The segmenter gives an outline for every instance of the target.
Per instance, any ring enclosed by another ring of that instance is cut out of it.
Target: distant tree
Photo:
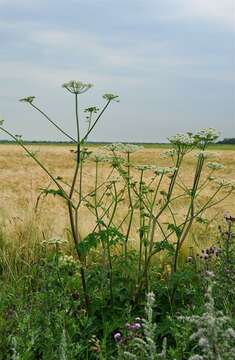
[[[235,138],[226,138],[218,142],[218,144],[235,144]]]

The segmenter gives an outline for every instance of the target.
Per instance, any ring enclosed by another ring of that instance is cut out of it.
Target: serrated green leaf
[[[161,251],[167,250],[170,254],[174,254],[175,250],[175,249],[174,245],[167,241],[168,240],[164,240],[160,242],[156,242],[154,245],[154,249],[153,253],[157,253]]]

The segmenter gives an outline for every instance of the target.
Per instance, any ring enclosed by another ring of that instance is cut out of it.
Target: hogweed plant
[[[52,182],[56,185],[56,189],[43,189],[46,194],[60,195],[67,204],[70,222],[71,231],[80,264],[81,277],[87,311],[89,307],[89,303],[85,275],[84,259],[80,251],[79,246],[81,240],[79,232],[78,215],[82,200],[81,188],[82,190],[82,163],[84,160],[84,152],[82,151],[82,147],[85,143],[89,135],[109,105],[113,100],[117,101],[118,96],[111,94],[106,94],[102,97],[107,101],[95,120],[93,115],[97,113],[98,109],[94,107],[87,109],[89,113],[89,126],[82,138],[80,131],[79,113],[78,104],[79,96],[91,88],[93,84],[87,84],[80,81],[71,81],[62,85],[62,86],[74,96],[75,104],[76,137],[72,137],[64,130],[42,110],[34,104],[35,100],[33,95],[19,100],[29,105],[36,110],[64,135],[76,145],[76,158],[74,170],[71,183],[64,183],[60,177],[56,177],[37,157],[34,153],[29,150],[24,144],[21,137],[13,134],[13,133],[2,127],[3,121],[0,124],[0,129],[12,138],[18,144],[23,148],[26,152],[50,178]],[[79,181],[79,192],[75,189]]]
[[[69,134],[36,105],[34,96],[27,97],[20,100],[38,112],[69,140],[76,146],[70,151],[75,161],[73,175],[70,181],[52,173],[46,165],[42,163],[37,154],[28,149],[21,137],[15,135],[0,124],[0,130],[10,136],[38,165],[48,176],[55,187],[48,186],[42,190],[45,195],[51,194],[58,196],[67,204],[71,232],[80,266],[81,281],[87,310],[90,302],[85,271],[89,263],[88,259],[91,251],[98,247],[102,252],[103,269],[108,285],[112,304],[114,300],[113,263],[118,252],[126,260],[130,250],[135,247],[133,239],[134,235],[138,230],[138,258],[136,272],[136,293],[132,295],[137,302],[142,291],[149,288],[149,271],[153,257],[158,253],[166,251],[172,259],[171,264],[172,274],[177,273],[179,256],[182,247],[188,238],[194,222],[201,221],[207,210],[218,204],[229,196],[235,189],[234,183],[216,176],[216,172],[223,168],[223,164],[208,161],[207,147],[216,140],[219,135],[214,129],[206,129],[194,133],[178,134],[169,138],[172,149],[166,152],[161,156],[169,160],[169,165],[165,167],[145,164],[135,164],[132,155],[137,151],[141,151],[141,147],[131,144],[112,144],[108,145],[98,152],[92,152],[87,145],[87,140],[111,102],[118,101],[118,96],[111,94],[104,94],[105,103],[101,111],[94,105],[84,110],[87,123],[87,129],[83,135],[80,130],[79,97],[93,86],[79,81],[71,81],[62,85],[74,98],[76,133],[75,137]],[[80,215],[81,208],[87,208],[94,219],[94,226],[90,234],[82,238],[80,234],[80,228],[83,220]],[[186,157],[192,150],[197,150],[191,182],[184,182],[182,174],[182,168]],[[84,185],[87,180],[87,172],[83,170],[90,162],[94,163],[95,171],[93,188],[87,191]],[[209,193],[206,188],[211,184],[213,191]],[[178,214],[179,202],[184,211]],[[103,171],[104,167],[109,169],[107,173]]]

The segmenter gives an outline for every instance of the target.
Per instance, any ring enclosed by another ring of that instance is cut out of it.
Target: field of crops
[[[40,194],[40,189],[45,188],[50,182],[49,178],[21,148],[16,145],[0,145],[0,167],[2,170],[0,176],[0,183],[1,203],[0,208],[1,218],[7,225],[7,231],[17,232],[19,228],[23,230],[25,225],[27,229],[29,218],[33,212]],[[45,163],[55,176],[60,176],[68,180],[71,180],[74,163],[73,155],[70,150],[74,148],[70,145],[32,145],[28,148],[34,153]],[[40,200],[40,221],[44,232],[48,232],[52,236],[63,236],[65,228],[69,226],[65,206],[53,196],[49,196]],[[231,146],[227,147],[215,145],[210,148],[211,156],[210,161],[217,161],[225,165],[224,169],[219,170],[219,176],[230,180],[235,179],[235,169],[234,165],[235,157],[235,149]],[[165,148],[150,145],[133,154],[133,164],[147,164],[159,166],[171,166],[170,160],[161,156]],[[235,195],[233,194],[222,203],[215,207],[210,214],[210,218],[216,217],[218,222],[221,220],[225,211],[233,212],[235,200]],[[188,154],[183,167],[183,179],[187,184],[192,180],[196,156],[195,155],[196,151]],[[94,184],[95,163],[91,161],[86,165],[85,172],[85,181],[84,185],[85,189],[90,189]],[[79,225],[83,237],[88,234],[92,225],[92,217],[85,213]],[[104,150],[104,146],[91,146],[89,149],[95,154],[101,154],[108,152]],[[102,165],[102,179],[108,172],[108,166]],[[205,192],[212,191],[214,185],[210,185]],[[152,174],[149,172],[146,176],[150,178]],[[208,169],[205,169],[205,175],[208,175]],[[179,203],[179,212],[181,207]]]
[[[74,140],[75,145],[28,145],[0,125],[1,130],[12,137],[17,144],[0,144],[0,151],[0,311],[0,360],[21,359],[40,359],[57,360],[73,359],[197,360],[230,360],[234,357],[235,267],[234,222],[235,185],[234,148],[212,144],[219,137],[215,129],[204,129],[194,134],[178,134],[170,138],[170,145],[152,145],[140,146],[129,144],[87,145],[86,138]],[[114,95],[107,94],[107,104],[113,99]],[[33,97],[23,99],[31,104]]]

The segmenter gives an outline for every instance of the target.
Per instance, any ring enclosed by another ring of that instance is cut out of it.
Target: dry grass
[[[0,194],[1,198],[0,209],[0,220],[2,224],[2,231],[4,231],[8,238],[16,239],[22,247],[26,246],[32,235],[32,231],[37,232],[39,237],[58,236],[64,236],[68,221],[66,208],[60,199],[50,196],[44,199],[39,208],[39,212],[35,215],[34,210],[39,193],[39,189],[47,186],[49,182],[48,176],[28,157],[24,153],[22,149],[15,145],[0,145]],[[73,156],[70,151],[71,146],[51,145],[36,145],[28,147],[33,151],[38,151],[37,157],[57,176],[70,180],[74,163]],[[151,148],[147,148],[133,154],[133,161],[138,164],[153,164],[161,166],[170,166],[170,160],[161,158],[160,155],[163,149]],[[220,176],[230,179],[235,179],[235,172],[234,161],[235,151],[231,150],[217,150],[216,155],[213,161],[219,161],[225,164],[226,168],[218,172]],[[233,212],[235,196],[233,195],[215,209],[211,210],[210,217],[216,217],[221,220],[224,211],[227,210]],[[195,160],[194,154],[189,154],[184,164],[183,179],[188,184],[192,178]],[[83,209],[81,215],[80,231],[84,236],[92,227],[93,221],[90,216],[87,209]],[[94,163],[89,162],[84,171],[85,177],[85,189],[92,189],[94,182]],[[205,231],[197,224],[193,235],[195,238],[195,233],[207,242],[209,231],[205,237]],[[102,177],[107,173],[107,168],[103,165],[102,172]],[[92,151],[100,151],[102,150],[92,146]],[[179,202],[179,212],[183,207],[183,203]],[[136,237],[135,232],[131,236]],[[207,193],[202,196],[207,196]]]

